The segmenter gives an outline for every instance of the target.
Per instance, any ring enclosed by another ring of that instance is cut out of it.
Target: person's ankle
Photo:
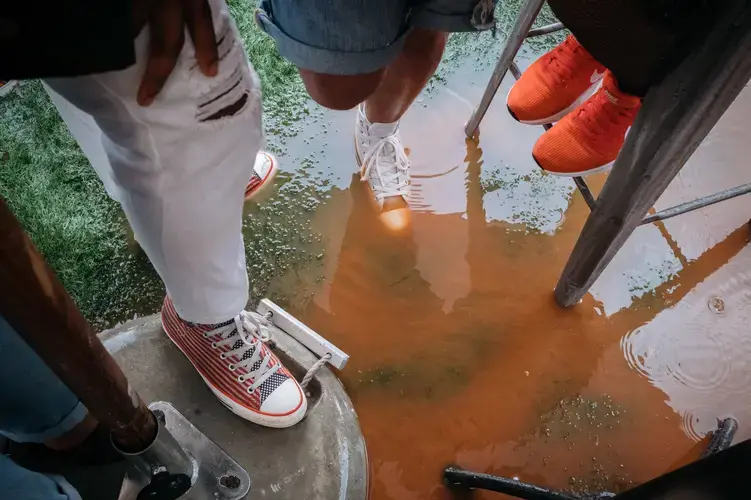
[[[398,118],[394,118],[393,114],[381,112],[380,110],[370,111],[366,101],[362,103],[362,105],[364,114],[370,124],[380,124],[391,125],[396,124],[399,120]]]

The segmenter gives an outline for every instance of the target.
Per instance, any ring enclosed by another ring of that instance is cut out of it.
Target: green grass
[[[22,86],[0,102],[0,193],[7,201],[38,247],[89,319],[100,326],[114,319],[122,319],[139,301],[132,295],[153,289],[140,280],[123,278],[135,274],[149,276],[154,274],[143,256],[130,252],[125,222],[118,205],[108,198],[98,178],[64,125],[39,82],[32,82]]]
[[[263,90],[264,123],[267,134],[282,139],[296,134],[299,129],[299,120],[308,114],[306,105],[308,97],[296,67],[284,59],[278,54],[273,40],[258,28],[254,19],[254,9],[250,7],[248,0],[229,0],[228,4],[242,37],[250,59],[259,75]]]

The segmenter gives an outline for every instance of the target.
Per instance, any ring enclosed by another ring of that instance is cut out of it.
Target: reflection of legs
[[[18,442],[46,443],[59,448],[74,446],[89,434],[80,430],[93,430],[89,423],[87,410],[73,393],[60,381],[2,317],[0,317],[0,400],[4,406],[0,412],[0,433]],[[3,495],[17,500],[50,500],[79,499],[78,495],[66,481],[58,476],[48,476],[27,470],[17,465],[5,456],[0,455],[0,482],[3,486]]]
[[[737,14],[746,6],[739,0],[724,11],[704,43],[661,83],[651,89],[645,100],[643,109],[601,193],[596,206],[585,225],[555,291],[557,301],[564,306],[572,306],[578,302],[612,259],[660,195],[751,77],[751,60],[746,56],[751,48],[751,18]]]

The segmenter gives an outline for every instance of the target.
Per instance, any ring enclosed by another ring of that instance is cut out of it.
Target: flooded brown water
[[[314,230],[321,234],[319,264],[280,279],[275,288],[290,295],[289,307],[299,318],[352,355],[350,363],[340,374],[357,408],[371,460],[372,500],[452,499],[441,483],[441,469],[450,464],[563,489],[621,491],[698,457],[701,440],[721,416],[733,415],[741,421],[740,438],[751,435],[751,340],[747,328],[751,299],[751,250],[747,246],[751,199],[741,198],[660,224],[640,228],[580,305],[566,311],[554,304],[551,293],[589,211],[570,180],[543,175],[528,155],[542,128],[517,125],[503,109],[506,82],[483,124],[479,141],[466,140],[461,129],[487,78],[484,74],[456,77],[416,104],[403,121],[402,134],[412,157],[415,213],[412,231],[398,236],[380,227],[356,176],[351,139],[353,113],[324,113],[287,148],[313,155],[305,159],[283,157],[284,169],[293,171],[314,156],[314,170],[325,176],[332,185],[310,221]],[[750,180],[742,152],[751,153],[741,137],[742,109],[751,103],[751,93],[747,90],[657,205],[659,209]],[[605,176],[587,178],[597,192]]]

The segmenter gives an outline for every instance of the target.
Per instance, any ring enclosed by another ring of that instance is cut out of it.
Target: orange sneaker
[[[554,122],[560,119],[589,97],[596,91],[605,72],[606,68],[598,62],[570,35],[560,44],[533,63],[513,86],[507,96],[507,107],[514,118],[522,123],[539,125]]]
[[[626,133],[632,124],[641,105],[641,98],[624,93],[618,87],[613,75],[607,71],[601,88],[591,97],[540,137],[533,148],[533,157],[539,166],[551,174],[565,176],[579,176],[589,174],[609,168],[615,160],[624,142]]]

